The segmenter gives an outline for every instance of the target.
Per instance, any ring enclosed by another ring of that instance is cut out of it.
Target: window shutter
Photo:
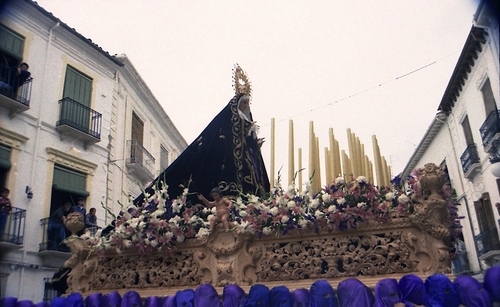
[[[20,60],[22,59],[23,50],[24,44],[24,38],[18,35],[4,27],[0,25],[0,50]]]

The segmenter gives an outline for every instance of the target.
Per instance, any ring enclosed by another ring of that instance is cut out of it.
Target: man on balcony
[[[72,211],[72,205],[68,202],[61,207],[54,211],[51,215],[49,219],[48,232],[48,250],[60,250],[60,243],[66,239],[66,234],[65,225],[64,225],[67,217]]]
[[[8,196],[10,192],[8,188],[4,188],[1,190],[0,199],[0,241],[8,241],[3,239],[6,223],[7,225],[7,219],[9,215],[12,208],[11,202]]]

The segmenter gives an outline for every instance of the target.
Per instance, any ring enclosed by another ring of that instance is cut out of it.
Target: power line
[[[380,83],[379,84],[365,89],[353,94],[344,97],[328,103],[306,111],[275,121],[279,122],[291,119],[295,117],[309,113],[325,107],[331,106],[340,102],[344,101],[373,90],[381,87],[385,85],[402,79],[415,73],[425,69],[461,51],[457,50],[439,59],[427,64],[422,66],[407,73],[405,73],[390,80]],[[271,124],[266,124],[263,126],[267,126]]]

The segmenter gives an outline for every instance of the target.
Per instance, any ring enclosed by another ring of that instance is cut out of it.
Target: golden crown
[[[247,75],[238,64],[235,64],[234,68],[233,69],[233,87],[235,91],[235,94],[243,94],[248,95],[250,98],[251,96],[252,91],[251,87],[251,83],[249,80]]]

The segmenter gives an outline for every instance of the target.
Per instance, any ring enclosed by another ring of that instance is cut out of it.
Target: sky
[[[276,144],[275,173],[281,168],[281,179],[288,180],[289,121],[293,120],[295,150],[302,148],[302,166],[308,166],[309,124],[313,120],[315,133],[319,140],[320,156],[329,144],[328,132],[331,127],[342,151],[348,152],[347,129],[351,129],[365,147],[365,152],[373,163],[372,135],[376,135],[381,153],[392,167],[392,176],[402,171],[434,117],[472,24],[473,15],[478,5],[477,0],[350,0],[264,0],[222,0],[218,1],[200,0],[185,1],[177,0],[37,0],[39,5],[111,54],[126,54],[189,145],[229,101],[235,93],[232,87],[232,69],[237,62],[248,75],[253,91],[251,106],[253,117],[260,126],[259,136],[267,139],[261,150],[269,172],[271,145],[271,118],[275,119]]]

